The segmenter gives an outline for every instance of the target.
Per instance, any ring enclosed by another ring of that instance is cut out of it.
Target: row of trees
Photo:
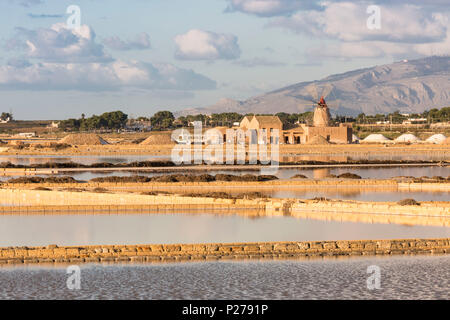
[[[121,111],[116,111],[114,112],[110,112],[104,113],[100,116],[94,115],[92,117],[86,118],[83,113],[80,119],[75,119],[73,118],[66,120],[60,122],[60,128],[66,131],[72,130],[73,131],[86,131],[102,129],[119,129],[125,127],[129,116]]]
[[[169,111],[158,111],[151,118],[141,117],[137,118],[137,121],[150,121],[153,130],[167,130],[179,127],[184,127],[188,126],[195,121],[201,121],[205,127],[222,126],[231,127],[233,124],[242,120],[244,116],[253,116],[252,112],[245,115],[233,112],[217,113],[211,115],[201,114],[176,117]],[[409,118],[421,118],[428,119],[430,123],[450,121],[450,107],[439,109],[432,109],[419,114],[403,115],[398,111],[388,114],[365,115],[363,112],[356,117],[342,116],[337,116],[332,120],[336,123],[345,122],[354,122],[357,124],[367,124],[376,123],[380,121],[388,121],[391,123],[400,123]],[[60,123],[60,127],[64,130],[75,130],[86,131],[98,129],[119,129],[125,127],[128,119],[127,115],[121,111],[103,113],[101,116],[94,115],[88,119],[84,115],[79,119],[71,119],[65,120]],[[283,123],[284,127],[289,128],[294,126],[299,123],[312,124],[313,118],[313,112],[295,113],[291,114],[283,112],[275,113]],[[10,115],[4,112],[1,116],[6,118]]]
[[[233,126],[235,123],[239,123],[245,116],[251,116],[255,114],[249,113],[245,115],[233,112],[221,113],[217,113],[209,115],[203,114],[181,116],[176,119],[170,111],[160,111],[155,114],[150,120],[154,130],[165,130],[177,127],[185,127],[190,126],[192,122],[199,121],[206,127],[224,126],[229,127]],[[293,126],[298,122],[303,123],[312,123],[313,116],[313,112],[308,112],[296,114],[290,114],[281,112],[276,114],[287,128]]]
[[[177,118],[169,111],[161,111],[156,113],[148,120],[150,120],[154,130],[165,130],[172,129],[176,127],[184,127],[188,126],[195,121],[201,121],[205,127],[222,126],[226,126],[231,127],[233,124],[242,120],[244,116],[252,116],[254,113],[242,114],[233,112],[217,113],[209,115],[203,114],[181,116]],[[388,114],[365,115],[363,112],[356,117],[338,115],[331,121],[335,123],[354,122],[357,124],[374,123],[381,121],[390,121],[390,123],[400,123],[409,118],[425,118],[432,122],[443,122],[450,121],[450,107],[439,109],[432,109],[419,114],[412,114],[405,116],[398,111]],[[281,112],[274,114],[279,117],[285,128],[290,128],[299,123],[304,123],[310,125],[313,123],[313,112],[293,113],[292,114]]]
[[[353,121],[359,124],[372,124],[376,123],[380,121],[389,121],[390,123],[399,124],[406,120],[410,118],[417,119],[427,119],[428,124],[429,123],[446,122],[450,121],[450,107],[445,107],[437,110],[436,108],[429,110],[425,111],[422,113],[415,113],[407,115],[403,115],[398,111],[392,112],[394,113],[385,114],[367,115],[363,113],[359,114],[356,118],[346,117],[351,121]]]

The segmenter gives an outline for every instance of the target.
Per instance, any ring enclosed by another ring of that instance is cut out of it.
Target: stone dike
[[[60,247],[56,245],[49,245],[45,247],[16,247],[0,248],[0,264],[65,263],[134,262],[142,263],[147,262],[215,260],[242,259],[276,259],[329,256],[393,255],[438,254],[450,254],[450,237],[441,239],[411,239],[377,240],[327,241],[279,242],[235,243],[189,244],[160,244],[138,245],[110,245],[88,246],[70,246]]]
[[[318,219],[327,219],[353,221],[373,223],[392,223],[418,225],[445,226],[450,226],[450,202],[420,202],[420,205],[403,205],[393,202],[370,202],[350,200],[310,199],[309,200],[293,199],[260,198],[252,199],[227,199],[197,196],[193,197],[178,195],[152,195],[132,193],[108,193],[65,191],[53,191],[22,189],[0,189],[0,199],[7,205],[0,206],[0,214],[85,214],[108,213],[116,214],[156,212],[161,213],[187,213],[194,211],[216,214],[231,214],[249,216],[288,216]]]
[[[445,181],[441,182],[403,182],[392,179],[335,179],[323,180],[304,179],[300,180],[283,180],[261,181],[223,181],[201,182],[147,182],[143,183],[137,182],[98,182],[76,183],[5,183],[1,184],[1,188],[6,189],[29,189],[39,187],[53,189],[89,189],[102,188],[110,190],[149,191],[160,191],[185,192],[187,188],[194,190],[233,191],[241,189],[250,190],[271,190],[299,188],[299,189],[310,188],[358,188],[362,189],[385,188],[389,188],[389,191],[407,191],[405,190],[423,191],[450,192],[450,182]]]

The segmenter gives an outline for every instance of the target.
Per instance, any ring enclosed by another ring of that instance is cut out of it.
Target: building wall
[[[306,143],[311,139],[316,136],[321,136],[330,142],[337,143],[352,143],[352,127],[340,126],[338,127],[305,127],[305,142]]]
[[[279,143],[288,144],[305,144],[313,138],[317,136],[321,136],[325,139],[333,143],[339,143],[343,144],[352,143],[352,136],[353,132],[351,126],[342,123],[339,127],[312,127],[303,125],[299,128],[282,131],[283,126],[280,120],[278,121],[261,124],[255,116],[249,121],[247,117],[241,121],[240,128],[245,131],[249,130],[252,132],[247,136],[251,138],[246,140],[250,143],[271,143],[270,136],[271,138],[271,130],[279,130],[280,134]],[[273,141],[273,143],[278,143],[278,141]]]
[[[245,131],[246,130],[248,129],[250,122],[250,121],[249,117],[245,116],[240,123],[240,128]]]
[[[274,121],[269,123],[267,122],[261,123],[257,118],[253,116],[250,120],[247,116],[242,120],[240,124],[240,128],[244,131],[248,131],[247,142],[252,143],[257,143],[261,144],[266,143],[271,143],[271,134],[273,130],[279,130],[280,139],[282,135],[282,123],[278,118],[278,121]],[[279,141],[273,141],[273,143],[279,143]]]

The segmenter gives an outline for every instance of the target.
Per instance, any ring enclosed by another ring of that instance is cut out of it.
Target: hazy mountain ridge
[[[432,57],[415,60],[395,62],[395,63],[356,70],[329,76],[321,80],[298,83],[257,96],[244,101],[239,101],[231,99],[222,99],[214,105],[204,108],[180,110],[179,114],[214,113],[228,112],[249,113],[271,113],[284,112],[293,113],[309,111],[313,109],[311,91],[308,86],[318,85],[320,94],[321,87],[332,85],[333,89],[326,99],[333,113],[343,115],[356,115],[362,112],[368,114],[387,113],[399,110],[406,113],[421,112],[427,109],[450,106],[450,56],[444,57]]]

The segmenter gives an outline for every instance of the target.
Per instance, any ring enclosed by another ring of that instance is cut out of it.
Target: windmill
[[[310,97],[308,100],[312,102],[314,107],[315,107],[314,112],[313,125],[316,127],[327,127],[331,125],[331,117],[328,105],[325,100],[333,90],[333,86],[330,84],[326,84],[320,88],[314,83],[313,83],[305,87]],[[320,95],[318,94],[320,89]]]

